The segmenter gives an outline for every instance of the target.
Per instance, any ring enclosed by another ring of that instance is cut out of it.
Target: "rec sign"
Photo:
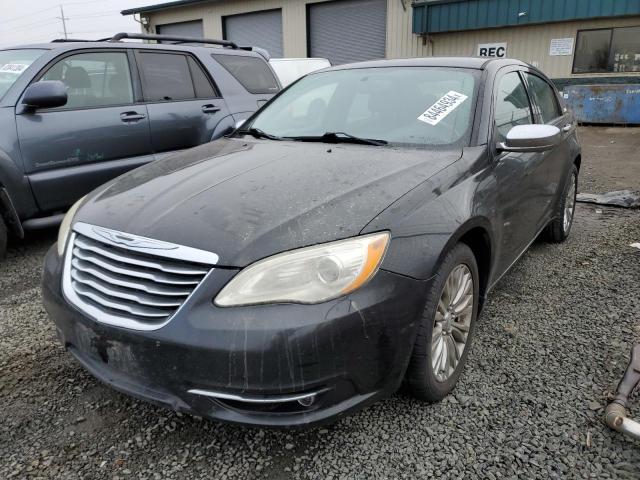
[[[477,56],[484,57],[493,57],[502,58],[506,57],[507,51],[507,43],[489,43],[487,44],[478,44]]]

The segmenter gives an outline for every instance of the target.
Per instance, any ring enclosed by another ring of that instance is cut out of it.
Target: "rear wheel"
[[[562,243],[567,239],[570,233],[574,218],[578,183],[578,168],[573,164],[571,172],[566,184],[561,198],[556,209],[554,218],[548,226],[546,230],[546,236],[547,240],[553,243]]]
[[[0,216],[0,259],[4,258],[6,251],[8,235],[7,228],[5,223],[1,215]]]
[[[470,248],[464,244],[459,244],[446,255],[431,285],[421,319],[416,340],[407,372],[407,383],[412,394],[420,399],[433,402],[441,400],[453,390],[466,362],[472,338],[478,310],[479,288],[479,277],[476,259]]]

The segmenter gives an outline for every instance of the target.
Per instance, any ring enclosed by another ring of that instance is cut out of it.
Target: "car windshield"
[[[258,113],[242,130],[260,134],[264,139],[281,137],[310,141],[351,141],[358,140],[375,145],[396,144],[423,146],[434,146],[467,143],[470,134],[478,71],[453,68],[419,67],[382,67],[378,68],[360,68],[313,73],[294,84]]]
[[[0,51],[0,99],[4,96],[9,89],[30,65],[39,57],[44,53],[44,50],[32,49],[17,49],[15,50],[6,50]]]

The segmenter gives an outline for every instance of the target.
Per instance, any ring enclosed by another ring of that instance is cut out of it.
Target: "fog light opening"
[[[305,397],[298,400],[298,402],[301,406],[305,407],[309,407],[313,405],[314,404],[316,399],[316,395],[310,395],[312,396]]]

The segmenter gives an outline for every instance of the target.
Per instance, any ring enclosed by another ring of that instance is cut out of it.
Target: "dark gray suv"
[[[230,131],[279,91],[280,86],[263,53],[239,47],[231,42],[197,39],[220,47],[186,45],[191,39],[131,34],[119,34],[110,39],[98,42],[74,41],[32,45],[0,50],[0,257],[4,252],[8,232],[22,238],[25,229],[54,225],[60,221],[65,210],[79,198],[96,187],[129,170],[177,151],[211,141]],[[123,42],[127,38],[179,41],[183,44],[167,44]]]

